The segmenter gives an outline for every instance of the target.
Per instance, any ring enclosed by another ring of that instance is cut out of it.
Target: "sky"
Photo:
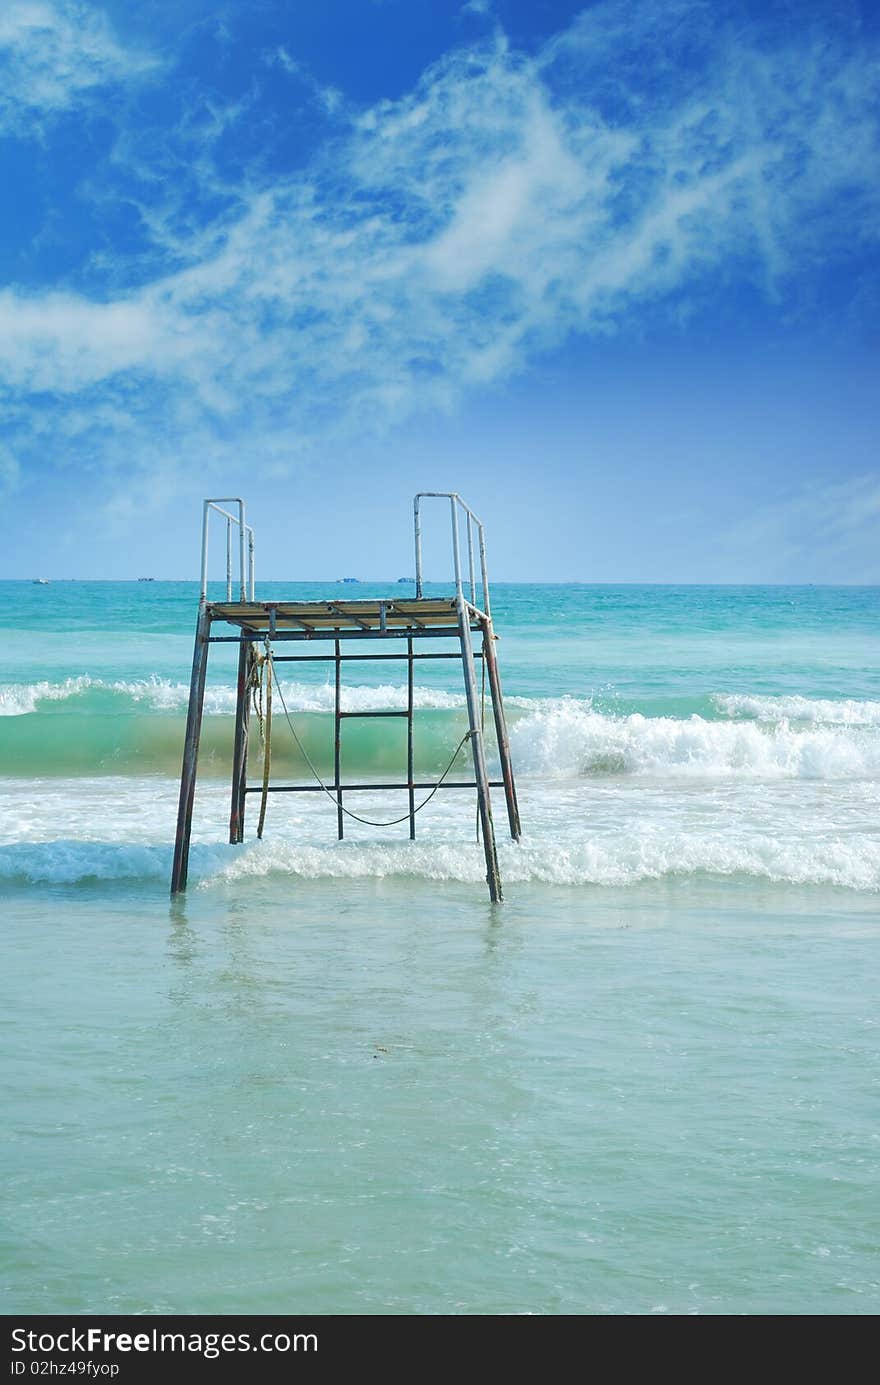
[[[491,572],[499,580],[609,582],[880,582],[880,256],[880,5],[840,0],[319,0],[1,0],[0,26],[0,500],[5,518],[0,577],[196,578],[202,497],[243,494],[256,532],[258,575],[267,580],[399,577],[411,572],[411,497],[416,490],[458,490],[486,522]],[[436,511],[427,542],[427,576],[446,578],[445,515]]]

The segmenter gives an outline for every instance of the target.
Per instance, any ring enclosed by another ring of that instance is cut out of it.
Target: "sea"
[[[472,789],[438,791],[409,829],[349,823],[337,842],[335,806],[322,793],[270,795],[263,840],[256,840],[257,799],[250,796],[244,844],[227,844],[235,650],[219,644],[211,652],[187,894],[170,901],[169,879],[197,600],[193,582],[3,582],[0,705],[3,1140],[0,1290],[6,1314],[699,1315],[877,1314],[880,1294],[880,587],[495,585],[493,607],[524,837],[510,841],[501,792],[493,797],[505,902],[489,903]],[[419,778],[437,779],[467,727],[460,665],[452,659],[416,665],[415,760]],[[333,773],[332,666],[277,665],[291,723],[321,776]],[[342,775],[361,780],[405,775],[405,722],[351,717],[342,725]],[[345,710],[404,708],[405,665],[345,665]],[[283,717],[273,719],[272,779],[305,783],[312,775]],[[334,600],[353,591],[332,584],[258,584],[257,597]],[[383,822],[406,813],[406,792],[349,796],[358,814]],[[260,782],[262,745],[253,719],[249,776]],[[402,596],[406,586],[362,583],[356,595]],[[489,767],[498,766],[488,717]],[[469,777],[465,746],[455,773]]]

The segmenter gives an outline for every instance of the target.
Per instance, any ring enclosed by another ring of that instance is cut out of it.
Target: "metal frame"
[[[211,512],[215,512],[226,519],[226,588],[227,602],[232,600],[233,582],[232,533],[234,524],[239,526],[239,588],[241,601],[254,600],[255,564],[255,541],[253,528],[245,522],[245,502],[239,496],[204,499],[201,546],[201,576],[200,599],[203,603],[207,598],[208,568],[209,522]],[[225,504],[234,504],[239,507],[237,516],[221,508]]]
[[[466,526],[468,553],[468,576],[470,592],[470,604],[479,614],[491,619],[491,614],[484,525],[456,492],[420,492],[414,498],[414,540],[416,575],[416,598],[421,599],[423,592],[421,538],[421,501],[428,498],[449,499],[450,505],[452,552],[456,595],[459,600],[463,600],[462,560],[459,527],[459,509],[464,513]],[[475,526],[478,534],[483,602],[482,612],[476,606],[476,581],[473,530]]]
[[[332,662],[335,667],[335,743],[332,794],[336,802],[338,837],[343,838],[343,794],[370,790],[407,791],[410,838],[415,839],[415,789],[476,788],[490,899],[500,903],[502,894],[489,789],[504,788],[511,837],[518,842],[521,831],[490,608],[484,525],[456,493],[421,492],[414,499],[414,530],[416,561],[416,601],[425,603],[418,611],[394,612],[394,601],[381,601],[362,619],[364,602],[325,602],[328,613],[340,617],[340,626],[314,626],[297,616],[298,609],[305,615],[305,603],[254,600],[254,532],[246,522],[244,502],[238,498],[216,498],[203,501],[201,585],[188,710],[171,886],[172,895],[186,888],[191,827],[208,656],[211,643],[234,643],[239,645],[238,680],[233,750],[229,837],[231,844],[243,841],[246,797],[253,792],[322,792],[320,784],[248,786],[247,767],[251,677],[257,642],[334,641],[332,654],[278,654],[277,662]],[[414,779],[414,664],[417,659],[462,659],[474,773],[474,780],[445,780],[439,785]],[[405,717],[407,721],[407,771],[403,782],[343,783],[341,771],[341,727],[344,720],[353,717]],[[341,705],[341,667],[344,662],[395,659],[407,661],[407,710],[344,712]],[[420,501],[426,498],[449,499],[456,598],[437,600],[422,596]],[[227,600],[225,604],[207,602],[208,533],[212,511],[226,519]],[[481,704],[475,671],[477,658],[483,660],[492,704],[502,779],[490,781],[486,765]],[[342,640],[389,640],[406,643],[403,652],[342,653]],[[239,525],[240,614],[232,597],[233,571],[232,525]],[[415,651],[414,640],[457,639],[461,652]],[[469,600],[465,597],[459,512],[465,516]],[[480,558],[483,610],[476,605],[475,529]],[[213,621],[239,626],[236,635],[217,636],[210,633]],[[386,621],[390,612],[408,624],[395,628]],[[439,606],[445,621],[440,625],[422,624],[437,616]],[[300,628],[279,628],[278,621],[289,621]],[[237,516],[221,507],[226,504],[238,506]],[[267,630],[256,628],[253,622],[266,620]],[[474,649],[473,634],[480,635],[480,648]],[[359,628],[342,628],[344,618]],[[247,602],[260,609],[248,612]]]

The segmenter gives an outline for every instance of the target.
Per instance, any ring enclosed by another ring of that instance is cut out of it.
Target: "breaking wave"
[[[44,709],[46,704],[72,701],[83,714],[104,709],[111,701],[118,713],[145,711],[174,713],[187,711],[190,684],[154,677],[149,679],[107,681],[82,675],[54,683],[43,681],[29,684],[0,686],[0,717],[23,716]],[[388,707],[405,709],[407,701],[406,686],[384,685],[372,687],[354,685],[343,689],[342,701],[344,710],[367,710]],[[332,683],[306,684],[281,679],[281,685],[290,711],[311,712],[333,712],[335,693]],[[236,688],[222,685],[206,688],[204,710],[206,715],[233,715],[236,703]],[[415,688],[414,703],[417,708],[447,709],[465,706],[464,696],[426,688]]]
[[[722,832],[702,837],[674,830],[666,834],[636,830],[625,838],[586,840],[577,844],[500,844],[502,877],[508,882],[621,887],[644,881],[693,876],[748,877],[776,883],[835,886],[863,891],[880,891],[880,841],[863,836],[852,840],[782,842],[758,835],[733,841]],[[196,844],[191,855],[190,881],[204,888],[271,875],[318,879],[416,878],[429,881],[482,883],[486,871],[481,849],[470,842],[437,842],[310,845],[275,839],[236,847]],[[0,848],[0,879],[30,883],[67,884],[142,880],[167,883],[172,851],[166,846],[80,841],[24,842]]]
[[[749,717],[761,722],[770,723],[786,720],[818,725],[841,726],[880,726],[880,701],[848,699],[813,699],[798,695],[715,694],[711,700],[719,711],[728,717]]]
[[[594,710],[589,704],[562,699],[516,721],[510,738],[518,767],[526,773],[559,777],[604,774],[661,776],[822,779],[859,778],[880,773],[880,737],[871,726],[795,726],[784,718],[771,723],[711,720],[697,714],[686,718],[611,715]]]
[[[744,694],[714,694],[688,715],[648,715],[605,708],[589,699],[508,697],[507,708],[516,767],[521,774],[547,778],[606,776],[769,779],[859,779],[880,774],[880,702]],[[0,773],[38,776],[76,774],[176,774],[179,770],[188,686],[161,679],[109,682],[84,676],[53,682],[0,687]],[[462,694],[421,686],[415,690],[417,774],[428,777],[441,771],[466,727]],[[346,722],[343,743],[346,774],[400,774],[405,760],[404,723]],[[330,772],[333,754],[333,685],[282,681],[285,700],[311,757],[323,772]],[[228,772],[235,689],[218,685],[206,691],[200,772],[211,777]],[[406,686],[387,684],[344,688],[343,710],[403,709],[406,704]],[[280,717],[273,738],[273,763],[279,772],[296,777],[307,772]],[[491,756],[493,731],[490,715],[487,735]],[[252,741],[255,763],[259,755],[256,731]]]

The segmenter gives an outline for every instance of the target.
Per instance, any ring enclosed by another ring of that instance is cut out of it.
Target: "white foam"
[[[500,845],[500,865],[505,882],[622,887],[642,881],[707,874],[718,877],[745,876],[779,883],[834,886],[864,891],[880,891],[880,842],[780,843],[769,840],[731,841],[720,837],[699,840],[684,834],[657,835],[634,832],[628,839],[587,841],[578,845],[524,844],[519,847]],[[486,877],[482,849],[469,842],[346,843],[321,846],[273,839],[236,848],[218,844],[193,846],[190,868],[191,881],[204,887],[277,874],[308,879],[420,878],[424,880],[480,884]],[[21,843],[0,849],[0,877],[37,883],[64,884],[90,881],[167,880],[170,869],[171,847],[67,840],[37,843]]]
[[[151,710],[163,712],[184,712],[188,704],[189,684],[165,679],[155,676],[147,679],[106,681],[84,675],[53,683],[44,681],[28,684],[0,686],[0,716],[17,716],[35,712],[43,702],[68,700],[85,694],[92,690],[103,690],[123,695]],[[342,703],[344,710],[406,709],[407,701],[407,686],[383,684],[375,687],[353,685],[343,688]],[[280,680],[285,702],[291,712],[333,712],[336,693],[332,684],[311,684]],[[455,710],[465,706],[464,696],[434,689],[416,687],[414,691],[414,704],[417,709]],[[206,688],[204,709],[207,715],[234,714],[237,690],[231,685],[217,685]]]
[[[186,710],[190,685],[158,679],[143,682],[111,684],[113,690],[126,693],[136,701],[146,703],[155,710],[168,711]],[[405,709],[407,704],[407,686],[382,684],[375,687],[352,685],[342,688],[342,709],[348,711],[391,709]],[[332,683],[311,684],[281,679],[280,684],[289,712],[333,713],[335,705],[335,690]],[[464,696],[438,690],[415,687],[414,692],[414,706],[418,709],[457,710],[465,705]],[[236,689],[231,686],[215,686],[206,688],[204,707],[206,714],[233,714],[236,706]]]
[[[18,685],[10,684],[0,686],[0,716],[17,716],[34,712],[40,702],[65,700],[81,694],[96,684],[87,674],[66,679],[62,682],[56,683],[41,681],[35,683]]]
[[[768,725],[751,722],[714,721],[695,715],[683,720],[669,717],[611,716],[595,711],[589,704],[565,699],[516,721],[510,732],[516,766],[526,774],[566,777],[605,773],[652,776],[763,779],[790,778],[817,779],[860,778],[880,773],[880,738],[867,727],[797,727],[784,720]]]
[[[342,686],[342,709],[348,711],[377,710],[403,710],[407,707],[407,686],[383,684],[373,687],[360,685]],[[335,704],[335,692],[333,684],[311,685],[282,681],[281,688],[289,711],[333,712]],[[457,694],[416,686],[413,697],[415,708],[425,710],[456,710],[466,707],[464,694]]]
[[[770,783],[732,782],[722,788],[693,781],[680,787],[649,781],[578,781],[522,784],[521,803],[527,836],[519,847],[503,836],[503,805],[495,804],[503,880],[557,885],[622,887],[642,881],[709,875],[803,885],[833,886],[880,892],[880,793],[876,784]],[[317,794],[271,803],[265,840],[254,841],[252,814],[245,845],[232,848],[223,840],[229,789],[220,784],[199,786],[190,870],[191,881],[204,888],[273,875],[318,879],[412,878],[482,885],[486,871],[482,850],[472,841],[473,794],[464,790],[437,797],[419,821],[419,840],[405,840],[405,825],[387,833],[351,824],[347,841],[335,843],[335,809]],[[178,786],[173,778],[137,781],[122,778],[50,782],[38,797],[29,780],[6,781],[5,845],[0,846],[0,878],[59,884],[93,881],[149,880],[164,888],[169,876]],[[357,802],[365,816],[387,817],[393,800],[365,793]],[[57,823],[63,822],[64,839],[57,840]]]
[[[880,703],[718,693],[713,700],[725,718],[619,715],[597,711],[591,701],[572,698],[508,698],[511,741],[519,774],[558,778],[604,775],[730,779],[857,779],[880,774]],[[0,714],[14,716],[36,711],[42,703],[82,697],[98,689],[122,696],[152,712],[184,713],[189,697],[189,685],[158,678],[109,682],[84,676],[57,683],[44,682],[0,688]],[[404,709],[407,696],[406,686],[385,684],[374,687],[353,684],[343,690],[344,711]],[[285,701],[290,713],[331,714],[335,697],[333,685],[282,681]],[[462,713],[463,695],[419,686],[413,698],[417,709]],[[208,715],[230,715],[234,710],[236,691],[230,685],[208,687],[204,705]]]
[[[785,720],[833,726],[880,726],[880,701],[849,699],[814,699],[796,695],[714,694],[712,700],[717,709],[727,716],[751,717],[761,722],[775,723]]]

